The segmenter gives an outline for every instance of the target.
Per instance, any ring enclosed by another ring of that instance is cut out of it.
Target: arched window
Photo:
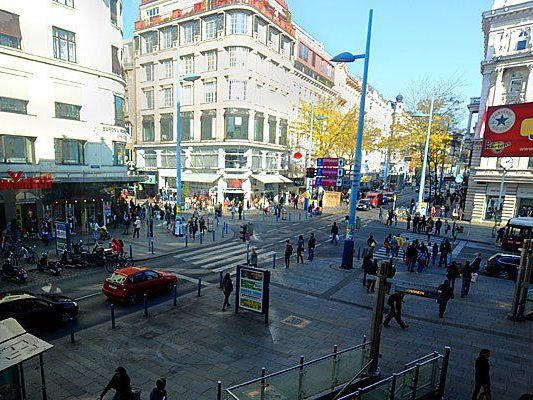
[[[526,50],[529,44],[529,42],[530,36],[529,31],[522,31],[519,35],[517,43],[516,50],[520,51],[521,50]]]

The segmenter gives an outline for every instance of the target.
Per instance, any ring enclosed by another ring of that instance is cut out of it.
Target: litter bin
[[[287,218],[287,210],[283,208],[281,213],[282,215],[282,220],[286,220]]]

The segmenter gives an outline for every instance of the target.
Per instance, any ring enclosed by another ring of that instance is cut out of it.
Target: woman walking
[[[223,285],[224,301],[222,309],[222,311],[225,311],[226,307],[231,307],[230,303],[229,302],[229,298],[233,290],[233,285],[231,277],[229,273],[226,273],[223,279]]]
[[[115,393],[113,400],[131,400],[133,394],[131,388],[131,381],[124,367],[117,367],[114,374],[112,378],[99,397],[98,400],[101,400],[106,394],[109,390],[114,389]]]
[[[304,248],[305,244],[303,235],[300,235],[298,239],[297,246],[297,264],[300,263],[304,263],[303,255],[304,251]]]

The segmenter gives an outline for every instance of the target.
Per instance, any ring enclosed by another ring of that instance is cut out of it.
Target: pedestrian
[[[98,398],[100,400],[106,395],[109,390],[113,389],[115,392],[113,400],[131,400],[133,394],[131,388],[131,381],[124,367],[120,366],[116,368],[115,373],[101,394]]]
[[[437,301],[439,305],[439,318],[444,318],[444,313],[445,313],[448,301],[453,298],[453,288],[450,284],[450,282],[447,278],[442,284],[438,286],[439,297]]]
[[[413,226],[412,228],[413,232],[417,232],[418,231],[418,227],[420,219],[420,218],[417,212],[413,218]]]
[[[223,285],[224,301],[222,309],[222,311],[225,311],[226,307],[231,307],[231,305],[229,302],[229,298],[231,294],[233,291],[233,284],[230,273],[226,273],[224,276],[223,281]]]
[[[451,244],[450,244],[448,239],[446,238],[444,242],[441,243],[440,248],[440,255],[438,267],[440,268],[443,262],[446,269],[448,266],[448,255],[451,250]]]
[[[409,327],[401,318],[401,313],[402,303],[404,303],[404,294],[396,290],[393,294],[389,296],[387,303],[390,308],[389,312],[385,318],[383,325],[388,328],[391,320],[393,317],[403,330]]]
[[[375,291],[375,286],[377,278],[378,271],[378,267],[377,260],[373,260],[369,265],[367,272],[367,293],[373,292],[372,293],[376,292]]]
[[[241,202],[239,202],[238,207],[238,212],[239,220],[241,220],[243,216],[243,203]]]
[[[482,349],[475,363],[475,387],[472,396],[472,400],[477,400],[483,398],[478,396],[482,388],[483,390],[483,395],[485,400],[491,400],[491,393],[490,370],[490,365],[489,361],[490,355],[490,350],[486,349]]]
[[[431,266],[434,267],[435,267],[439,251],[439,247],[436,241],[433,245],[432,247]]]
[[[390,256],[391,248],[392,234],[389,233],[387,237],[385,238],[384,243],[384,247],[386,252],[386,256],[388,257]]]
[[[455,286],[455,282],[456,278],[460,276],[460,270],[459,266],[456,261],[452,261],[447,268],[447,272],[446,276],[449,280],[452,290]]]
[[[501,227],[497,232],[496,243],[501,242],[504,236],[505,232],[505,227]]]
[[[480,269],[482,260],[481,253],[477,253],[476,256],[476,257],[471,264],[472,269],[473,273],[478,273]]]
[[[257,268],[258,264],[258,257],[257,252],[255,247],[252,247],[250,256],[249,260],[249,264],[254,267]]]
[[[286,242],[284,255],[285,257],[285,267],[288,268],[289,268],[290,264],[290,259],[292,255],[293,251],[293,247],[289,239],[287,239]]]
[[[394,220],[394,225],[397,226],[398,224],[398,216],[397,214],[394,210],[392,211]]]
[[[439,217],[438,219],[435,223],[435,234],[436,236],[440,236],[440,234],[442,226],[442,221]]]
[[[405,254],[405,261],[407,265],[407,268],[408,272],[414,272],[415,265],[418,258],[418,251],[414,242],[407,247]]]
[[[424,244],[419,250],[418,252],[417,265],[417,273],[422,273],[423,269],[425,268],[427,264],[428,256],[427,248]]]
[[[387,278],[386,285],[386,294],[390,296],[390,291],[392,286],[392,282],[389,281],[394,278],[396,273],[396,268],[395,268],[392,260],[390,260],[384,263],[386,263]]]
[[[308,242],[308,259],[309,261],[313,261],[316,244],[316,239],[313,232],[312,234],[311,232]]]
[[[331,242],[329,243],[335,243],[336,246],[338,243],[339,238],[338,234],[339,230],[338,226],[336,222],[334,222],[331,228]]]
[[[411,224],[411,217],[410,213],[407,213],[406,222],[407,220],[407,225],[406,229],[409,230],[410,230]]]
[[[468,296],[471,284],[473,273],[473,271],[469,261],[466,261],[463,267],[461,272],[462,274],[462,278],[461,297],[463,298],[467,296]]]
[[[383,219],[383,210],[381,204],[379,207],[379,220],[382,221]]]
[[[297,264],[301,262],[303,265],[304,261],[303,256],[305,245],[305,243],[303,235],[300,235],[298,239],[297,246]]]
[[[373,253],[375,248],[377,244],[376,240],[374,238],[371,234],[367,240],[367,245],[370,252]]]
[[[131,223],[131,220],[129,212],[126,210],[123,215],[124,230],[123,233],[125,235],[129,235],[129,227]]]
[[[397,236],[392,236],[390,243],[391,251],[391,258],[393,257],[397,257],[399,253],[399,250],[401,238],[400,234],[398,232]]]
[[[134,231],[133,234],[133,238],[137,237],[138,239],[140,235],[140,233],[141,221],[139,216],[136,216],[135,220],[133,224]]]
[[[150,394],[149,400],[167,400],[166,384],[166,380],[163,378],[159,378],[156,382],[155,388],[153,388]]]

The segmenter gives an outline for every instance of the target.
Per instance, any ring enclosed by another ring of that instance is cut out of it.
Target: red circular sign
[[[295,160],[299,160],[303,158],[303,154],[301,152],[298,152],[294,153],[293,157]]]

